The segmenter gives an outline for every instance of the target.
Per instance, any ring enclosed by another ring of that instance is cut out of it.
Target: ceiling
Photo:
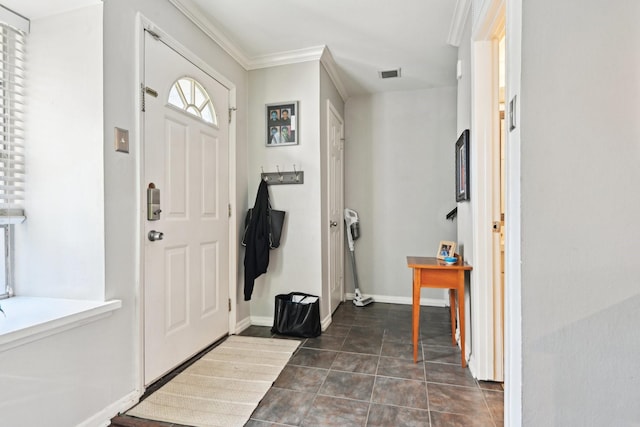
[[[0,0],[0,3],[10,9],[32,20],[58,13],[83,7],[88,5],[101,3],[101,0],[13,0]]]
[[[252,63],[269,64],[268,57],[279,58],[286,56],[293,59],[297,51],[302,54],[308,49],[327,46],[335,62],[337,74],[348,96],[388,91],[414,90],[456,85],[457,48],[447,43],[456,5],[456,0],[244,0],[171,0],[175,5],[186,10],[224,39],[245,58],[250,68]],[[401,68],[401,78],[383,80],[379,78],[379,71]]]
[[[456,18],[456,7],[459,0],[214,0],[168,0],[196,20],[248,69],[300,60],[327,47],[335,63],[335,72],[341,84],[341,91],[344,97],[387,91],[416,90],[456,85],[457,48],[447,42],[451,38],[450,29]],[[99,0],[0,0],[6,6],[32,19],[90,4],[99,3]],[[383,80],[379,78],[379,71],[401,68],[401,78]]]

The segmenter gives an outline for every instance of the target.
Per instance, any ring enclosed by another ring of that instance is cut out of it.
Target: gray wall
[[[278,166],[281,171],[304,170],[304,185],[269,186],[269,192],[274,208],[287,211],[281,247],[271,251],[268,272],[257,279],[251,302],[251,323],[261,325],[273,325],[274,295],[296,291],[319,295],[321,306],[320,315],[324,322],[328,321],[330,302],[328,287],[326,247],[326,215],[327,204],[326,181],[326,103],[329,98],[340,113],[344,115],[344,104],[334,84],[319,60],[249,71],[250,103],[249,152],[249,167],[247,171],[249,186],[248,207],[253,205],[261,171],[274,172]],[[298,122],[299,145],[265,148],[265,104],[299,101]]]
[[[242,222],[246,200],[246,162],[248,77],[246,71],[207,36],[198,29],[169,3],[150,0],[110,0],[105,3],[104,16],[105,118],[105,190],[106,264],[107,296],[124,298],[137,295],[138,267],[137,263],[138,217],[139,201],[137,197],[138,179],[138,142],[134,141],[131,154],[126,157],[113,151],[111,144],[113,130],[116,126],[134,131],[137,125],[138,111],[134,95],[140,86],[140,78],[136,65],[139,61],[136,40],[136,13],[139,12],[236,85],[237,108],[236,115],[236,143],[237,153],[235,169],[237,196],[232,202],[235,207],[235,218],[239,227]],[[248,315],[248,305],[238,304],[237,318],[242,319]],[[133,300],[126,299],[133,305]]]
[[[412,275],[406,264],[406,255],[435,256],[440,240],[456,240],[456,224],[445,219],[447,213],[456,206],[454,184],[454,145],[456,138],[456,87],[445,88],[406,92],[392,92],[349,98],[346,104],[345,179],[345,206],[359,211],[361,236],[356,243],[356,253],[359,283],[364,293],[388,302],[410,303]],[[444,305],[444,291],[430,289],[422,291],[422,296],[434,304]],[[345,273],[346,291],[353,294],[353,278],[349,262]]]
[[[296,170],[304,170],[304,184],[270,186],[269,191],[273,207],[287,211],[281,245],[278,249],[270,251],[268,272],[256,279],[253,295],[250,303],[252,324],[273,325],[274,295],[296,291],[318,295],[321,291],[321,238],[320,227],[321,209],[320,186],[320,161],[319,62],[313,61],[249,71],[250,104],[249,147],[249,166],[247,172],[249,189],[248,206],[253,206],[262,168],[266,172],[275,172],[277,167],[290,172],[296,164]],[[265,147],[265,104],[299,100],[298,123],[299,144],[279,147]],[[241,263],[244,258],[244,250],[241,255]]]
[[[96,283],[88,284],[90,297],[123,300],[122,308],[105,318],[0,353],[1,374],[0,399],[1,425],[31,426],[45,423],[49,426],[106,425],[109,419],[136,399],[140,390],[140,338],[139,227],[140,218],[139,179],[139,141],[137,132],[140,112],[136,100],[140,85],[137,16],[140,12],[236,85],[237,97],[237,162],[232,167],[236,174],[237,198],[231,202],[243,210],[235,209],[237,222],[241,223],[247,198],[246,160],[248,79],[247,72],[166,1],[148,0],[110,0],[103,3],[103,12],[104,128],[93,125],[80,150],[62,150],[70,158],[70,164],[62,169],[71,182],[83,181],[92,183],[97,193],[104,191],[104,213],[100,203],[90,197],[75,205],[71,202],[67,208],[94,204],[80,220],[73,223],[74,235],[85,233],[92,237],[96,230],[103,230],[104,242],[92,243],[91,254],[100,253],[104,261],[96,264],[104,273],[104,286],[96,291]],[[113,147],[113,130],[115,126],[130,130],[131,154],[115,153]],[[60,271],[69,273],[77,261],[72,252],[58,251],[48,254],[63,266]],[[65,133],[49,134],[51,144],[66,147]],[[98,167],[88,168],[83,165],[85,153],[90,153],[91,164],[104,162],[104,176]],[[73,117],[67,117],[74,136],[78,128],[85,129],[87,123],[76,124]],[[248,316],[248,305],[239,305],[237,315],[240,320]],[[60,164],[55,163],[51,173],[60,174]],[[64,227],[63,223],[51,221],[50,227]],[[79,297],[87,298],[87,291],[78,293]],[[75,58],[73,64],[82,63],[83,58]],[[94,61],[95,57],[87,56],[85,61]]]
[[[522,235],[522,308],[523,426],[621,426],[640,425],[640,388],[638,384],[640,337],[637,328],[640,318],[640,282],[637,243],[640,236],[640,199],[637,186],[640,181],[640,32],[640,4],[636,0],[540,1],[522,3],[521,169]]]
[[[462,74],[458,81],[457,102],[456,133],[457,137],[466,129],[471,129],[471,89],[472,85],[471,64],[471,43],[472,13],[469,13],[465,25],[465,29],[458,50],[458,59],[461,63]],[[457,215],[456,219],[458,251],[467,263],[474,265],[473,238],[472,209],[470,201],[457,202]],[[471,319],[471,298],[470,275],[466,275],[465,306],[465,319]],[[467,320],[467,332],[465,338],[465,344],[467,351],[473,353],[472,342],[472,333],[474,326],[471,321]],[[470,147],[472,151],[474,135],[471,135]]]
[[[460,135],[464,130],[471,128],[471,83],[472,79],[471,70],[471,14],[470,12],[465,25],[465,30],[458,51],[458,58],[461,62],[462,70],[462,76],[458,81],[457,104],[457,120],[456,135]],[[457,204],[457,234],[459,249],[466,261],[473,265],[473,237],[471,202],[461,202]],[[469,303],[466,307],[470,307]],[[473,135],[471,139],[473,142]]]

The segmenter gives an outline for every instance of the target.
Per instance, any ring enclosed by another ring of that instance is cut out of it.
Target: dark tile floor
[[[411,306],[405,305],[375,303],[366,307],[356,307],[346,301],[334,313],[332,325],[317,338],[301,339],[302,343],[274,384],[253,413],[245,427],[287,426],[376,426],[393,427],[428,426],[498,427],[503,425],[503,393],[502,384],[476,381],[467,369],[460,368],[460,350],[451,344],[449,308],[421,307],[420,347],[418,364],[413,363],[411,336]],[[118,425],[130,427],[167,427],[176,425],[119,417]],[[271,337],[270,328],[253,326],[244,331],[242,335]]]

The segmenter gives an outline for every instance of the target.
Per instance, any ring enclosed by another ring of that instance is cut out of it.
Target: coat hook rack
[[[261,166],[261,178],[269,185],[299,184],[304,184],[304,172],[296,169],[295,163],[293,166],[293,171],[281,171],[278,165],[276,165],[276,172],[264,172],[264,168]]]

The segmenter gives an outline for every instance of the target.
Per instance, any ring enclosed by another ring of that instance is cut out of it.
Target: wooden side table
[[[465,314],[464,297],[465,271],[471,271],[472,267],[464,262],[461,256],[457,255],[458,259],[456,264],[448,265],[443,261],[434,257],[425,257],[407,256],[408,267],[413,269],[413,290],[412,323],[413,353],[414,363],[417,362],[420,306],[420,294],[421,288],[434,288],[449,289],[449,295],[451,310],[452,345],[456,345],[455,338],[455,322],[456,316],[454,291],[457,295],[457,305],[460,321],[460,332],[462,368],[466,367],[465,350]]]

